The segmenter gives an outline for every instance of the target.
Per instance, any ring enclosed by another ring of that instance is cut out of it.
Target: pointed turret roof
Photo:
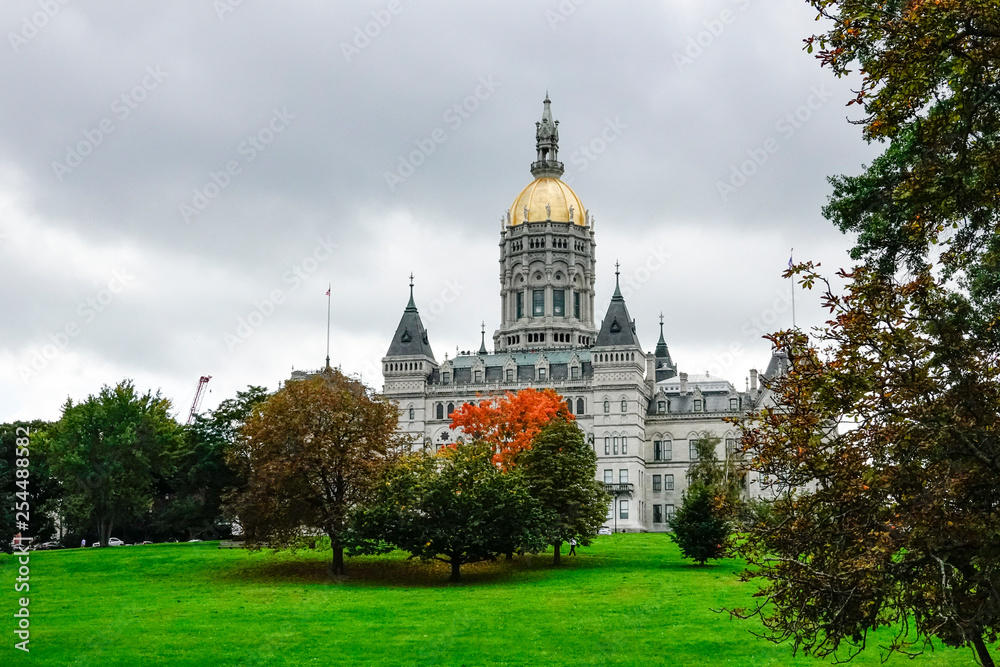
[[[483,322],[481,332],[481,344],[480,348],[478,352],[479,355],[485,355],[489,353],[485,345],[485,322]]]
[[[772,350],[772,355],[766,370],[761,374],[761,378],[766,381],[772,380],[777,377],[785,374],[789,365],[789,359],[786,349],[777,348]]]
[[[619,266],[616,261],[616,288],[596,341],[595,347],[610,346],[629,346],[640,347],[635,331],[633,322],[629,314],[623,297],[620,290],[619,279]]]
[[[399,356],[424,356],[433,360],[434,356],[428,341],[428,337],[421,320],[414,301],[413,292],[413,274],[410,278],[410,294],[409,301],[394,335],[386,356],[390,357]]]
[[[656,381],[668,379],[676,375],[676,367],[673,362],[663,334],[664,317],[661,311],[660,318],[660,336],[654,352],[656,368]]]

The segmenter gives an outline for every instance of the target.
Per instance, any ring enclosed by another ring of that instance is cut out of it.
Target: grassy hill
[[[448,569],[407,561],[404,554],[348,560],[349,579],[330,581],[325,571],[329,553],[279,554],[216,549],[217,542],[31,553],[31,655],[14,649],[15,561],[0,554],[2,663],[41,665],[600,665],[823,665],[831,662],[801,656],[793,658],[789,646],[775,646],[750,634],[757,626],[710,610],[747,603],[750,589],[736,581],[737,564],[728,561],[700,569],[681,560],[675,546],[663,535],[630,534],[603,537],[555,570],[545,556],[462,568],[466,581],[460,585],[447,584]],[[916,667],[972,664],[972,652],[941,649],[912,661],[896,656],[888,664]],[[875,645],[853,664],[878,665],[880,656]]]

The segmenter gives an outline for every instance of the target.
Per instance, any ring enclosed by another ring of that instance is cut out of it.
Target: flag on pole
[[[328,296],[332,295],[331,294],[331,288],[328,288],[328,289],[325,295]]]
[[[791,254],[788,263],[788,268],[790,271],[793,267],[793,260]]]

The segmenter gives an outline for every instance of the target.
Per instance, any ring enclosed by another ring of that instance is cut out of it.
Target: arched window
[[[409,420],[413,421],[415,418],[415,408],[411,407],[409,409]]]
[[[438,403],[436,406],[436,418],[439,420],[444,419],[444,408],[442,403]]]
[[[567,398],[566,401],[567,408],[568,412],[572,414],[573,412],[573,399],[571,398]]]
[[[621,404],[621,411],[622,413],[626,413],[628,408],[627,401],[626,399],[622,399]]]
[[[605,399],[604,404],[604,412],[606,413],[610,413],[610,401]]]
[[[449,403],[447,407],[447,417],[449,417],[450,418],[455,409],[453,403]]]
[[[585,414],[585,403],[583,398],[578,398],[576,402],[576,414],[579,415]]]

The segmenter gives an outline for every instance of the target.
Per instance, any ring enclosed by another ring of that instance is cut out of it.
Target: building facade
[[[665,341],[661,314],[659,340],[653,352],[644,352],[618,283],[617,266],[615,290],[598,327],[595,323],[595,239],[593,218],[572,189],[560,179],[564,167],[558,158],[558,127],[546,96],[541,122],[536,123],[536,159],[531,165],[532,181],[518,194],[504,218],[500,241],[500,325],[492,335],[492,350],[487,349],[484,327],[479,349],[438,361],[415,304],[411,276],[409,300],[383,361],[384,393],[400,406],[400,431],[411,436],[414,448],[434,449],[463,437],[460,430],[450,429],[451,413],[462,404],[525,388],[552,388],[563,396],[598,457],[597,475],[614,497],[606,525],[617,531],[665,531],[687,485],[686,473],[695,451],[695,442],[707,433],[720,439],[718,458],[732,454],[739,436],[727,419],[758,408],[767,397],[754,370],[743,392],[722,378],[678,372]],[[779,353],[772,358],[764,378],[783,371],[784,357]],[[747,494],[760,494],[759,480],[749,476]]]

